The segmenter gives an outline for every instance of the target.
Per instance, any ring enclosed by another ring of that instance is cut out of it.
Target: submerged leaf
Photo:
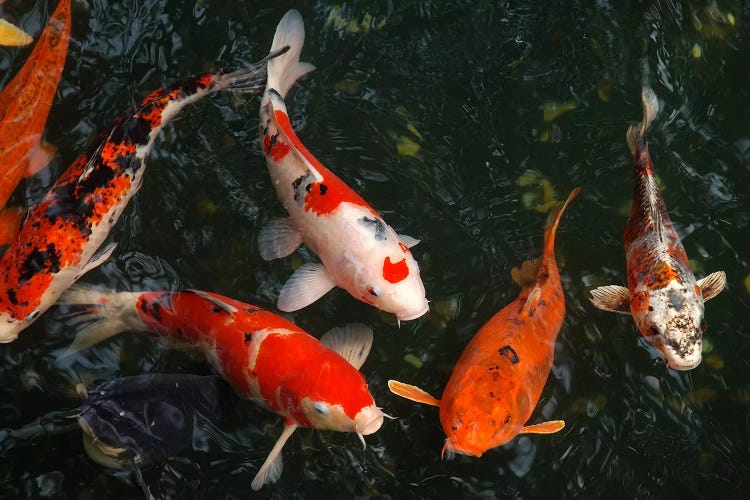
[[[423,363],[419,358],[412,354],[408,354],[404,357],[404,361],[405,361],[409,364],[418,369],[422,367]]]
[[[561,102],[563,103],[551,102],[545,103],[543,106],[543,119],[546,124],[554,121],[565,114],[576,109],[577,105],[574,101]]]
[[[408,137],[404,136],[400,136],[398,140],[397,149],[399,155],[401,156],[414,157],[418,155],[420,151],[421,147],[420,145]]]

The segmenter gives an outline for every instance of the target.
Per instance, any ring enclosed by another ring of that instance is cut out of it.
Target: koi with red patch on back
[[[42,135],[64,65],[70,37],[71,21],[70,0],[61,0],[31,53],[21,69],[0,93],[0,179],[0,210],[4,209],[9,198],[23,177],[31,175],[48,164],[55,151],[52,147],[42,144]],[[7,216],[2,220],[4,237],[0,244],[9,244],[16,235],[20,226],[20,218]]]
[[[220,74],[204,74],[168,88],[159,89],[147,96],[137,109],[127,111],[87,152],[82,155],[65,171],[38,205],[32,209],[16,240],[0,259],[0,342],[14,341],[20,332],[31,324],[57,300],[59,296],[83,274],[102,263],[114,249],[114,243],[96,253],[130,200],[140,187],[145,169],[145,160],[160,130],[185,106],[213,92],[223,90],[260,91],[265,75],[265,65],[262,60],[258,65],[232,73]]]
[[[596,307],[608,311],[631,315],[642,333],[666,360],[669,367],[678,370],[689,370],[699,365],[702,359],[702,334],[705,329],[704,314],[704,302],[716,296],[724,287],[726,279],[724,272],[716,272],[697,282],[691,270],[686,252],[673,226],[657,184],[647,142],[646,131],[658,112],[658,99],[651,89],[644,87],[642,93],[643,119],[641,123],[632,125],[628,131],[628,143],[634,158],[635,185],[630,215],[624,233],[628,281],[628,287],[609,285],[591,290],[590,300]]]
[[[309,63],[300,63],[299,58],[304,41],[304,27],[299,12],[292,10],[287,13],[278,25],[272,47],[290,45],[290,52],[268,64],[268,83],[260,106],[260,138],[268,169],[278,196],[289,214],[288,219],[277,219],[263,229],[259,236],[259,247],[262,259],[269,260],[288,256],[304,243],[319,256],[322,264],[306,264],[300,267],[282,288],[277,305],[283,311],[298,310],[316,301],[336,286],[344,288],[355,298],[396,315],[399,321],[414,319],[428,312],[428,304],[417,264],[409,250],[418,240],[397,234],[366,201],[317,160],[302,143],[293,130],[283,98],[298,78],[314,69]]]
[[[531,425],[527,424],[541,395],[553,363],[555,342],[563,322],[565,311],[564,295],[554,254],[555,235],[561,216],[569,203],[580,192],[578,188],[572,191],[564,205],[554,214],[550,214],[550,223],[545,231],[544,251],[540,261],[527,262],[517,274],[522,277],[529,275],[529,268],[536,268],[535,277],[525,283],[515,278],[523,288],[517,299],[503,308],[482,327],[465,348],[456,365],[440,400],[436,399],[419,388],[393,380],[388,382],[390,390],[396,394],[411,400],[440,407],[440,420],[447,437],[443,450],[479,457],[488,450],[506,443],[521,433],[555,433],[564,427],[564,421],[552,421]]]
[[[361,438],[378,430],[383,422],[383,413],[375,404],[364,377],[358,370],[368,355],[372,341],[372,331],[362,324],[332,330],[319,341],[289,321],[253,305],[208,292],[190,291],[116,292],[74,286],[63,295],[61,302],[70,306],[83,307],[85,312],[71,312],[71,321],[77,324],[90,323],[77,336],[67,355],[125,331],[148,331],[194,345],[202,351],[212,365],[233,387],[239,395],[255,401],[284,418],[285,430],[253,481],[253,488],[257,489],[280,472],[277,461],[284,443],[298,426],[327,430],[356,432]]]

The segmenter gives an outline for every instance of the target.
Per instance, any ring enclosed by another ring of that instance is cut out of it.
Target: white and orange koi
[[[704,302],[714,297],[723,290],[727,278],[722,270],[697,281],[692,271],[683,245],[673,226],[656,181],[645,132],[658,112],[658,99],[650,88],[642,88],[643,121],[630,126],[626,137],[634,159],[635,186],[631,210],[624,234],[628,280],[628,288],[612,285],[595,288],[590,293],[590,300],[598,309],[625,314],[631,314],[640,331],[667,361],[668,366],[676,370],[689,370],[699,365],[702,359],[702,335],[706,328],[704,317]]]
[[[84,274],[104,262],[115,248],[114,242],[98,251],[130,200],[141,186],[145,169],[145,160],[161,130],[184,106],[216,91],[227,90],[258,92],[263,88],[265,64],[258,65],[233,73],[203,75],[189,79],[171,87],[158,89],[147,96],[137,109],[128,111],[95,143],[66,169],[47,194],[30,212],[18,236],[0,259],[0,343],[12,341],[56,301],[62,293]]]
[[[198,347],[212,365],[240,396],[253,400],[284,418],[284,430],[252,482],[252,488],[256,490],[281,476],[281,449],[297,427],[357,433],[364,446],[364,436],[374,433],[381,427],[385,415],[375,404],[364,377],[358,370],[367,358],[372,344],[372,330],[364,325],[349,325],[331,330],[319,341],[291,322],[258,307],[216,294],[199,291],[116,292],[75,286],[63,295],[61,303],[84,307],[82,312],[70,314],[69,325],[85,325],[65,355],[75,352],[125,331],[147,331]]]
[[[268,63],[268,82],[260,105],[260,137],[269,172],[278,196],[289,214],[288,218],[275,220],[260,232],[259,241],[260,255],[267,260],[288,256],[304,243],[319,256],[322,263],[307,263],[299,268],[283,287],[277,305],[282,311],[294,311],[313,303],[337,285],[356,298],[380,309],[395,314],[399,321],[415,319],[425,314],[429,308],[417,263],[408,248],[419,242],[411,237],[398,235],[369,204],[315,158],[303,145],[292,128],[283,98],[298,78],[314,69],[311,64],[298,61],[304,41],[304,26],[299,11],[290,10],[277,26],[272,48],[287,46],[291,49],[284,55]]]

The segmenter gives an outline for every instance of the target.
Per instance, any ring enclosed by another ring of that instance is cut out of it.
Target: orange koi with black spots
[[[396,315],[399,321],[418,318],[428,311],[428,303],[417,263],[409,249],[419,241],[407,236],[398,235],[368,203],[316,159],[301,142],[292,128],[283,98],[298,78],[314,69],[311,64],[298,61],[304,41],[304,27],[299,11],[293,10],[287,13],[278,25],[272,47],[291,46],[288,54],[269,62],[267,86],[260,106],[260,138],[268,169],[278,196],[289,214],[288,218],[275,220],[260,232],[259,241],[260,255],[267,260],[286,257],[304,243],[319,256],[322,263],[308,263],[300,267],[283,287],[277,305],[283,311],[298,310],[316,301],[336,286],[344,288],[355,298]]]
[[[628,143],[634,158],[635,187],[630,215],[624,233],[628,281],[628,288],[612,285],[595,288],[590,293],[590,300],[598,309],[631,315],[642,333],[666,360],[669,367],[678,370],[689,370],[699,365],[702,359],[702,335],[706,327],[704,319],[704,302],[716,296],[725,286],[726,278],[724,272],[717,272],[697,281],[692,271],[683,245],[673,226],[656,181],[645,132],[658,112],[658,99],[649,87],[642,90],[643,119],[641,123],[632,125],[628,131]]]
[[[71,28],[70,0],[61,0],[24,65],[0,94],[0,211],[0,245],[10,243],[19,230],[23,212],[16,209],[3,210],[9,198],[23,177],[32,175],[47,165],[55,152],[54,148],[42,141],[42,135],[66,58]]]
[[[102,263],[114,250],[114,243],[97,252],[129,201],[140,188],[145,170],[145,160],[162,128],[186,105],[214,92],[224,90],[260,92],[265,76],[265,60],[255,66],[228,74],[204,74],[168,88],[161,88],[148,95],[137,109],[127,111],[92,147],[69,166],[38,205],[32,209],[17,238],[0,259],[0,342],[14,341],[20,332],[31,324],[58,299],[60,295],[82,275]]]
[[[357,433],[364,444],[363,436],[376,432],[382,426],[384,415],[375,404],[364,377],[358,370],[365,361],[372,343],[372,331],[364,325],[350,325],[332,330],[318,341],[293,323],[258,307],[216,294],[199,291],[118,292],[74,286],[62,296],[61,303],[83,307],[83,312],[71,313],[69,323],[87,325],[78,335],[66,355],[97,343],[125,331],[147,331],[198,347],[217,371],[230,383],[239,395],[255,401],[284,418],[284,430],[253,481],[252,487],[257,490],[266,482],[276,480],[281,472],[281,448],[297,427],[304,427]]]
[[[572,191],[564,205],[550,217],[550,223],[545,232],[544,252],[540,260],[525,263],[520,272],[514,270],[514,280],[523,283],[521,292],[517,299],[503,308],[480,329],[464,350],[456,365],[440,400],[414,386],[391,380],[387,383],[393,393],[408,399],[440,408],[440,420],[447,437],[443,450],[479,457],[488,450],[506,443],[521,433],[554,433],[564,428],[564,422],[559,420],[527,425],[544,387],[553,363],[555,342],[565,316],[565,300],[554,252],[555,234],[561,217],[569,202],[580,192],[577,188]],[[525,283],[522,279],[531,273],[533,277]]]

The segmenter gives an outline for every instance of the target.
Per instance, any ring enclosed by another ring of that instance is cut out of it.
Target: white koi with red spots
[[[261,256],[267,260],[288,256],[304,243],[319,256],[322,263],[309,263],[300,267],[283,287],[277,305],[283,311],[298,310],[318,300],[335,286],[345,289],[355,298],[396,315],[399,321],[415,319],[425,314],[429,308],[418,266],[409,249],[419,241],[409,237],[398,235],[369,204],[317,160],[303,145],[292,128],[284,100],[285,95],[298,78],[314,69],[311,64],[298,62],[304,39],[304,27],[299,11],[290,10],[278,25],[273,43],[274,48],[288,45],[291,49],[284,55],[269,62],[267,86],[260,105],[260,137],[269,172],[278,195],[289,214],[289,218],[274,221],[260,232],[259,243]]]

